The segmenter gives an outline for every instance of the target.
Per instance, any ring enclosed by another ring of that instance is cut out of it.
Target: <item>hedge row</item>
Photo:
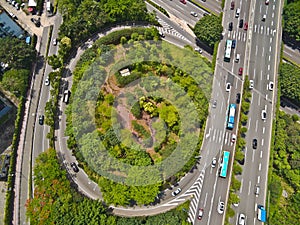
[[[15,122],[15,128],[12,143],[12,151],[9,169],[7,185],[6,200],[4,212],[4,224],[12,224],[13,219],[14,205],[14,198],[15,194],[14,192],[15,176],[10,175],[15,174],[16,168],[16,164],[17,152],[19,144],[20,136],[24,114],[25,98],[22,97],[19,105],[17,111],[17,116]]]
[[[150,0],[146,0],[146,1],[161,12],[169,18],[170,17],[166,10],[160,6],[156,4]]]

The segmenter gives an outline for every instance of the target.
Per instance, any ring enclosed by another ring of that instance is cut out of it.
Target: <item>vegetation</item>
[[[279,75],[280,83],[280,87],[282,96],[287,98],[291,100],[297,104],[300,104],[300,91],[299,87],[300,81],[300,68],[288,63],[281,63],[280,68],[280,77]]]
[[[63,23],[60,28],[60,38],[67,37],[71,38],[72,45],[75,46],[83,40],[89,38],[93,34],[98,31],[102,28],[110,24],[128,21],[155,21],[154,15],[147,14],[147,10],[144,1],[140,0],[135,1],[127,0],[94,1],[86,0],[81,1],[67,0],[58,0],[58,7],[63,16]]]
[[[296,0],[294,1],[287,1],[289,2],[284,8],[283,15],[284,23],[283,32],[289,36],[291,38],[297,41],[300,41],[300,29],[299,25],[300,11],[300,0]]]
[[[270,201],[269,224],[291,224],[297,223],[300,219],[299,213],[300,199],[299,185],[300,175],[299,171],[300,165],[300,125],[294,121],[299,118],[294,118],[278,110],[278,118],[276,122],[276,127],[274,141],[274,147],[272,151],[273,162],[272,167],[272,172],[270,182],[269,181]],[[284,221],[281,219],[284,218]]]
[[[156,4],[152,1],[150,0],[146,0],[146,1],[161,12],[168,17],[170,17],[166,10],[160,6]]]
[[[35,186],[34,197],[33,199],[29,199],[26,205],[27,209],[27,215],[32,225],[39,224],[98,224],[123,225],[162,224],[187,225],[187,214],[183,209],[187,208],[189,203],[188,202],[168,212],[160,214],[156,216],[128,218],[114,216],[109,213],[111,210],[105,206],[102,202],[85,198],[72,189],[70,182],[67,178],[66,171],[62,169],[57,159],[55,150],[51,148],[43,153],[41,153],[37,159],[34,170],[35,178]]]
[[[197,37],[198,38],[203,42],[213,49],[216,42],[220,40],[221,34],[223,30],[222,23],[222,18],[218,17],[214,15],[208,15],[203,17],[196,23],[196,24],[194,28],[194,32]]]

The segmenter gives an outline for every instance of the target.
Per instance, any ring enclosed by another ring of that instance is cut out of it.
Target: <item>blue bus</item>
[[[219,176],[225,178],[226,178],[227,174],[227,170],[230,156],[230,152],[228,151],[224,151],[223,153],[223,157],[220,169],[220,173]]]
[[[259,221],[264,222],[266,222],[266,211],[264,207],[262,205],[258,205],[258,212],[257,216]]]
[[[234,127],[235,114],[236,108],[236,104],[230,104],[229,108],[227,123],[227,129],[233,129]]]
[[[228,40],[230,39],[226,40],[225,51],[224,57],[224,61],[229,62],[230,62],[231,54],[232,44],[232,40]]]

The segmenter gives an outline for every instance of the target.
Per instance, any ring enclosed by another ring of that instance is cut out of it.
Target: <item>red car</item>
[[[231,3],[231,10],[233,10],[235,6],[235,4],[233,0]]]
[[[201,220],[203,218],[204,210],[201,208],[199,209],[198,220]]]
[[[248,23],[246,21],[244,24],[244,30],[247,31],[248,27]]]
[[[243,71],[243,68],[241,67],[240,66],[238,74],[241,75],[242,75]]]
[[[180,0],[180,2],[183,2],[181,3],[186,4],[186,0]]]

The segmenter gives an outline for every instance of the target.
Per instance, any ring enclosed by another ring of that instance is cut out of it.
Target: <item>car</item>
[[[266,14],[264,14],[262,18],[262,21],[265,21],[266,19]]]
[[[249,80],[249,88],[250,90],[254,88],[254,81],[253,80]]]
[[[217,100],[214,100],[212,106],[214,108],[216,108],[217,104]]]
[[[211,168],[215,168],[217,163],[217,159],[215,158],[213,158],[211,166],[213,167]]]
[[[173,193],[172,191],[172,196],[174,197],[178,195],[181,191],[181,188],[177,188]]]
[[[245,215],[241,213],[239,216],[238,223],[238,225],[245,225]]]
[[[240,54],[237,54],[235,59],[235,63],[236,61],[238,63],[240,59]]]
[[[46,77],[45,81],[45,85],[48,86],[50,85],[50,82],[49,77]]]
[[[244,24],[244,30],[247,31],[248,29],[248,23],[246,21]]]
[[[192,11],[190,14],[195,17],[198,17],[198,14],[197,13]]]
[[[194,50],[199,53],[202,54],[204,52],[198,47],[197,46]]]
[[[226,86],[226,91],[229,92],[231,88],[231,84],[229,83],[227,83]]]
[[[236,11],[235,17],[238,18],[240,14],[240,8],[237,8]]]
[[[244,19],[240,19],[239,24],[239,28],[243,28],[244,21],[242,20]]]
[[[234,49],[236,46],[236,40],[232,40],[232,48]]]
[[[261,116],[262,120],[265,120],[267,115],[267,113],[265,109],[263,109],[261,113]]]
[[[233,1],[231,1],[231,5],[230,9],[233,10],[234,10],[235,4],[235,2]]]
[[[201,220],[203,217],[204,211],[201,207],[199,210],[198,216],[198,220]]]
[[[240,67],[238,72],[238,76],[239,74],[241,76],[243,73],[243,69],[244,68]]]
[[[159,34],[160,37],[165,38],[165,37],[164,33],[160,31]]]
[[[233,202],[233,206],[238,207],[239,206],[239,202],[235,202],[234,204]]]
[[[233,29],[233,22],[230,22],[229,25],[229,31],[232,31]]]
[[[79,169],[75,162],[72,162],[70,165],[72,168],[74,172],[78,173],[79,171]]]
[[[255,195],[258,196],[260,192],[260,186],[259,185],[255,185],[254,192]]]
[[[20,9],[20,5],[17,1],[14,6],[18,11]]]
[[[39,124],[42,125],[44,124],[44,115],[39,115]]]
[[[271,80],[268,85],[268,88],[271,92],[273,90],[274,84]]]
[[[219,214],[223,214],[224,212],[225,205],[224,202],[220,201],[218,205],[218,206],[217,210]]]
[[[233,144],[235,142],[237,137],[236,134],[232,134],[231,141]]]
[[[252,142],[252,145],[253,149],[257,149],[257,143],[258,143],[256,138],[254,138]]]
[[[237,93],[236,98],[236,104],[240,104],[241,94],[239,93]]]
[[[29,19],[34,23],[36,27],[40,27],[41,24],[40,21],[34,18]]]
[[[57,44],[57,39],[55,37],[53,40],[53,45],[56,46]]]
[[[180,0],[181,3],[186,4],[186,0]]]
[[[268,5],[269,4],[269,0],[265,0],[265,4]]]

